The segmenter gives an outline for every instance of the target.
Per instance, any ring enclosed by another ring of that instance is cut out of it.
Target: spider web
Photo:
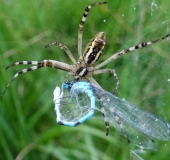
[[[84,10],[84,7],[97,1],[84,1],[78,0],[73,2],[69,0],[61,1],[46,1],[42,0],[25,2],[8,0],[0,2],[0,18],[2,23],[0,23],[1,32],[0,37],[0,61],[1,59],[0,68],[1,73],[0,86],[1,92],[12,77],[17,71],[28,66],[16,66],[8,71],[4,70],[6,66],[20,60],[33,60],[54,59],[72,64],[66,54],[57,47],[53,47],[48,49],[44,49],[45,45],[53,41],[59,41],[67,45],[77,59],[77,31],[80,20]],[[170,26],[169,21],[170,17],[169,6],[169,1],[150,0],[138,1],[132,0],[127,2],[115,0],[115,1],[107,1],[109,5],[93,8],[89,14],[84,27],[83,42],[84,49],[89,40],[97,33],[101,31],[106,32],[107,38],[107,46],[98,64],[116,52],[127,48],[142,42],[158,39],[162,37],[170,32]],[[120,57],[103,68],[114,68],[120,80],[120,85],[116,97],[124,98],[131,103],[155,114],[165,119],[170,122],[169,111],[170,80],[169,45],[169,39],[164,41],[128,54]],[[50,121],[53,114],[53,123],[55,127],[55,117],[53,110],[52,93],[56,85],[60,85],[65,79],[65,72],[48,68],[35,71],[21,75],[14,81],[7,91],[5,97],[1,96],[0,107],[0,112],[2,131],[6,136],[8,132],[14,135],[21,129],[21,125],[26,130],[27,126],[34,126],[34,132],[38,126],[42,129],[47,120]],[[114,79],[110,74],[96,75],[95,78],[104,89],[112,93],[115,83]],[[108,157],[122,159],[122,156],[118,157],[110,152],[108,147]],[[163,143],[161,149],[163,156],[169,144],[165,148]],[[98,124],[93,118],[94,127],[98,128],[102,123]],[[122,154],[126,154],[125,149],[118,148],[116,154],[120,149]],[[111,130],[112,139],[114,139],[115,130]],[[116,149],[115,144],[109,143],[111,148]],[[5,130],[4,124],[9,127],[9,130]],[[9,139],[20,139],[20,136]],[[18,153],[15,149],[16,147],[10,148]],[[127,146],[122,141],[122,146]],[[53,127],[45,125],[49,129]],[[98,147],[102,144],[98,141]],[[101,150],[106,148],[101,146]],[[6,156],[2,152],[1,156]],[[10,141],[7,137],[5,140]]]

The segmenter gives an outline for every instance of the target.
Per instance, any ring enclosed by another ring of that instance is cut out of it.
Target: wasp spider
[[[76,61],[69,49],[64,44],[57,42],[53,42],[45,46],[47,47],[54,46],[58,46],[66,52],[70,59],[74,64],[72,65],[67,64],[59,61],[53,60],[31,61],[20,61],[10,65],[5,69],[7,69],[13,66],[19,65],[23,65],[28,64],[33,65],[32,67],[18,71],[7,85],[3,93],[3,95],[4,95],[6,91],[15,78],[17,78],[19,74],[21,74],[44,67],[51,67],[57,69],[63,70],[67,72],[72,75],[75,81],[78,81],[82,79],[85,79],[96,85],[100,86],[95,80],[92,76],[94,74],[99,74],[109,72],[113,75],[116,80],[116,86],[114,92],[114,93],[118,90],[119,80],[115,70],[111,69],[99,69],[101,68],[110,62],[124,54],[135,50],[161,41],[169,36],[169,34],[164,37],[160,39],[148,42],[145,42],[129,48],[118,52],[114,54],[109,58],[96,66],[94,65],[99,59],[104,49],[106,42],[106,37],[105,32],[100,32],[93,37],[89,42],[86,47],[83,54],[82,53],[82,43],[83,27],[86,19],[91,8],[95,7],[96,6],[105,4],[108,2],[99,2],[90,5],[86,7],[83,15],[81,20],[79,24],[78,33],[78,53],[79,59],[77,63]]]

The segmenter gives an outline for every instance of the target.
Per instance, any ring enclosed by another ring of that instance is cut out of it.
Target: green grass
[[[75,128],[58,125],[55,120],[53,97],[53,91],[56,85],[60,86],[64,80],[65,72],[49,68],[45,68],[22,75],[21,75],[14,81],[8,89],[5,95],[0,97],[0,159],[5,160],[12,160],[16,158],[27,160],[47,159],[52,160],[56,159],[69,160],[75,159],[108,160],[123,160],[134,159],[129,155],[130,148],[125,138],[121,136],[111,127],[110,135],[105,137],[105,127],[102,119],[93,118]],[[45,49],[44,46],[49,43],[56,40],[67,45],[77,59],[77,32],[79,23],[85,7],[90,4],[97,1],[66,0],[32,1],[0,1],[0,69],[1,73],[0,80],[0,92],[2,92],[6,85],[17,71],[28,66],[16,66],[6,71],[5,67],[20,60],[33,60],[54,59],[71,64],[70,60],[60,48],[56,47]],[[161,1],[141,0],[117,1],[119,0],[107,1],[109,5],[92,8],[84,27],[83,44],[83,48],[94,35],[101,31],[106,32],[107,38],[107,46],[98,64],[119,50],[125,49],[142,42],[156,39],[168,34],[170,28],[169,24],[170,15],[169,8],[170,2],[167,0]],[[165,41],[125,55],[110,63],[104,68],[115,68],[120,80],[120,85],[117,96],[126,100],[163,118],[170,122],[170,102],[169,98],[170,92],[170,82],[166,81],[170,78],[170,70],[169,55],[170,50],[169,39]],[[157,141],[159,150],[156,152],[149,151],[141,157],[145,159],[154,160],[166,159],[170,154],[169,152],[170,142],[163,142]],[[105,89],[111,92],[115,84],[114,78],[109,73],[94,77]],[[151,3],[155,2],[156,6]]]

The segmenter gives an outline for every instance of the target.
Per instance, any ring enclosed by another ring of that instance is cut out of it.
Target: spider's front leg
[[[102,103],[102,98],[101,100],[100,98],[99,103],[101,110],[103,118],[105,123],[106,129],[106,136],[108,136],[109,132],[109,124],[108,120],[106,116],[106,113],[104,107]]]
[[[57,69],[63,70],[69,72],[71,72],[72,68],[72,66],[62,62],[51,60],[45,60],[41,61],[20,61],[10,65],[7,67],[5,68],[7,69],[13,66],[20,65],[35,65],[29,68],[23,69],[17,72],[7,85],[3,92],[3,96],[10,85],[14,80],[15,79],[21,74],[31,71],[42,68],[43,67],[51,67]]]
[[[109,132],[109,124],[106,113],[104,109],[105,103],[108,104],[106,103],[110,103],[110,101],[109,96],[108,98],[106,94],[105,96],[105,92],[104,94],[102,93],[100,93],[100,96],[99,93],[97,93],[98,95],[95,95],[98,97],[101,109],[101,111],[103,114],[104,119],[106,127],[106,136]],[[115,110],[114,106],[110,106],[112,107],[109,107],[109,109],[112,115],[120,130],[123,136],[127,138],[128,142],[129,144],[130,142],[130,140],[127,134],[124,129],[123,122],[122,124],[121,120],[117,114]]]
[[[121,131],[124,137],[126,137],[126,138],[129,144],[130,142],[130,140],[124,129],[123,124],[117,114],[114,109],[114,107],[111,107],[109,108],[116,122],[120,128]],[[109,99],[108,98],[108,100],[109,100]]]
[[[113,93],[114,94],[117,92],[119,84],[119,79],[115,71],[116,70],[110,69],[102,69],[100,70],[96,70],[92,73],[95,74],[97,74],[108,73],[108,72],[112,74],[114,77],[116,81],[116,86]]]

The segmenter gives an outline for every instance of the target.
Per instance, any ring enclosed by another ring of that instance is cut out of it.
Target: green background
[[[53,101],[53,91],[56,86],[60,86],[65,79],[66,72],[49,68],[44,68],[39,70],[33,71],[19,76],[11,85],[4,96],[0,96],[0,159],[4,160],[21,159],[28,160],[47,159],[51,160],[56,159],[69,160],[74,159],[109,160],[114,159],[119,160],[136,159],[130,156],[130,147],[126,139],[119,135],[115,129],[111,126],[109,136],[105,136],[105,127],[102,119],[93,118],[75,128],[58,125],[55,120],[54,106]],[[35,60],[40,61],[46,59],[53,59],[71,64],[71,62],[65,53],[58,47],[44,48],[45,45],[56,40],[67,45],[77,60],[77,32],[79,23],[85,7],[97,1],[91,0],[81,1],[83,0],[42,0],[32,1],[9,0],[7,1],[0,1],[0,92],[2,93],[5,87],[14,74],[21,69],[30,66],[16,66],[6,71],[5,67],[20,60]],[[84,27],[83,42],[83,48],[94,35],[103,30],[107,36],[107,43],[105,51],[98,63],[106,59],[117,51],[127,48],[142,42],[158,39],[169,33],[170,25],[170,13],[169,11],[170,1],[166,0],[162,1],[156,0],[137,0],[121,1],[117,0],[111,1],[107,0],[108,4],[93,8],[90,12]],[[124,98],[131,103],[151,112],[165,119],[170,122],[170,81],[170,66],[169,59],[170,49],[169,40],[164,41],[136,51],[123,56],[110,63],[102,68],[112,68],[116,70],[120,80],[120,84],[117,95],[119,98]],[[145,159],[155,160],[166,159],[170,156],[169,150],[170,142],[164,142],[156,141],[158,145],[158,152],[148,151],[141,156]],[[114,78],[110,74],[96,75],[95,78],[102,87],[112,93],[115,83]]]

